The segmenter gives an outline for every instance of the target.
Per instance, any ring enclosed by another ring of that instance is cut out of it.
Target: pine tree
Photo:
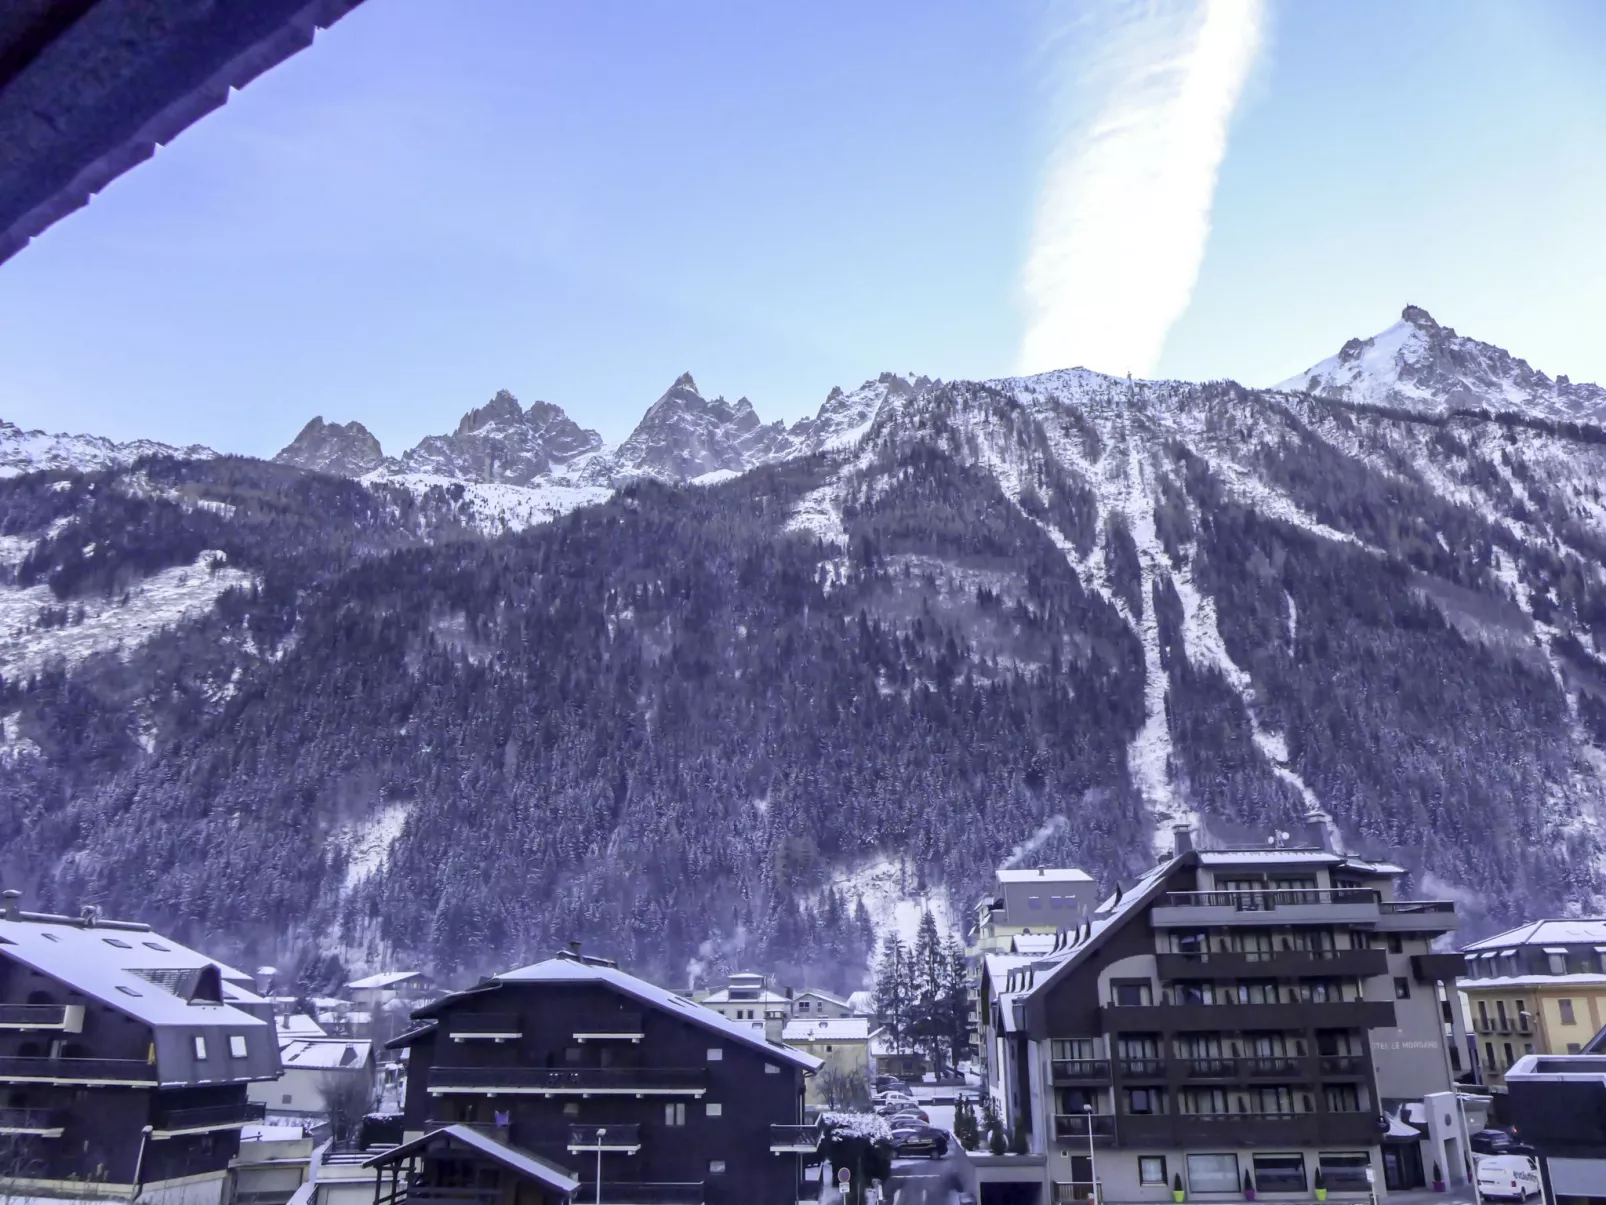
[[[962,1094],[956,1103],[954,1118],[954,1135],[965,1150],[974,1150],[979,1146],[981,1138],[976,1111],[971,1098]]]
[[[909,1014],[909,960],[907,951],[896,932],[889,932],[884,940],[880,959],[877,965],[875,979],[875,1005],[878,1016],[886,1027],[894,1050],[903,1050]]]

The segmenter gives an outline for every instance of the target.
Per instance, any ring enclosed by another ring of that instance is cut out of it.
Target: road
[[[974,1169],[965,1153],[956,1141],[951,1140],[948,1154],[940,1159],[899,1159],[894,1161],[884,1199],[888,1205],[958,1205],[962,1202],[973,1203],[978,1199],[977,1179]]]

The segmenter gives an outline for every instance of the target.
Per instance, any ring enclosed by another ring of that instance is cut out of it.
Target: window
[[[1564,975],[1568,973],[1567,954],[1560,952],[1548,952],[1548,958],[1549,972],[1553,975]]]
[[[1403,948],[1401,935],[1394,933],[1388,934],[1388,949],[1390,953],[1398,954],[1403,952]]]
[[[1326,1112],[1335,1112],[1354,1113],[1360,1111],[1360,1101],[1357,1086],[1353,1084],[1329,1084],[1322,1085],[1322,1091]]]
[[[708,1048],[706,1054],[706,1060],[710,1062],[718,1061],[722,1061],[723,1055],[723,1048],[715,1047],[713,1048]]]
[[[780,1066],[773,1064],[765,1064],[765,1073],[771,1075],[776,1075],[780,1074]]]
[[[1214,984],[1208,981],[1194,981],[1182,980],[1175,983],[1174,990],[1174,1003],[1181,1005],[1207,1005],[1215,1003]]]
[[[1512,1044],[1508,1042],[1503,1044],[1505,1059],[1505,1065],[1508,1067],[1515,1062]]]
[[[1027,901],[1029,909],[1040,909],[1042,905],[1041,897],[1037,896],[1030,896]]]
[[[117,990],[121,993],[131,997],[140,997],[142,993],[129,987],[122,985],[117,985]]]
[[[229,1036],[229,1051],[232,1058],[243,1058],[247,1056],[247,1046],[245,1036],[236,1034]]]
[[[154,941],[145,941],[141,943],[149,949],[161,952],[171,952],[170,948]]]
[[[200,1035],[195,1035],[193,1038],[194,1055],[197,1060],[205,1060],[207,1057],[207,1049],[205,1036]]]
[[[722,1103],[716,1102],[710,1102],[705,1105],[706,1116],[711,1117],[718,1117],[722,1116]]]
[[[797,1007],[799,1013],[808,1013],[810,1010],[810,1002],[806,1001],[800,1001]]]
[[[1240,1193],[1242,1188],[1237,1155],[1232,1153],[1220,1154],[1186,1154],[1188,1188],[1191,1193]]]
[[[831,1053],[833,1049],[832,1044],[825,1044],[825,1050],[827,1053]]]
[[[1365,1152],[1323,1152],[1318,1157],[1318,1165],[1322,1173],[1324,1181],[1329,1191],[1366,1191],[1369,1187],[1366,1174],[1371,1165],[1370,1155]]]
[[[1572,1025],[1576,1023],[1572,999],[1560,999],[1558,1003],[1561,1024]]]
[[[576,1065],[581,1063],[583,1058],[583,1049],[579,1046],[566,1048],[564,1052],[564,1059],[567,1064]]]
[[[1050,896],[1050,907],[1056,909],[1062,909],[1064,906],[1064,898],[1061,896]]]
[[[686,1109],[684,1102],[670,1102],[665,1104],[665,1125],[672,1127],[680,1127],[685,1125]]]
[[[281,1103],[284,1105],[290,1105],[294,1099],[291,1094],[283,1094],[281,1098]]]
[[[1129,1088],[1124,1090],[1124,1111],[1129,1114],[1146,1115],[1163,1113],[1163,1093],[1160,1089],[1140,1088]]]
[[[1405,1000],[1410,998],[1410,984],[1408,978],[1404,977],[1393,977],[1395,1000]]]
[[[111,946],[122,949],[132,949],[132,946],[127,942],[117,938],[107,937],[103,937],[102,941]]]
[[[1579,1054],[1581,1051],[1581,1044],[1574,1042],[1567,1044],[1567,1054],[1572,1055]]]
[[[1138,1161],[1139,1165],[1139,1181],[1141,1186],[1163,1186],[1167,1184],[1167,1178],[1164,1156],[1140,1156]]]
[[[1253,1172],[1256,1190],[1262,1192],[1306,1192],[1306,1181],[1304,1159],[1300,1153],[1287,1154],[1254,1154],[1253,1159]]]
[[[725,1173],[726,1169],[726,1161],[722,1160],[710,1160],[708,1168],[710,1174],[721,1175]]]
[[[579,1103],[575,1101],[570,1101],[564,1103],[563,1110],[564,1117],[578,1117],[579,1113]]]
[[[1152,993],[1151,984],[1147,981],[1119,983],[1112,984],[1114,1003],[1119,1006],[1147,1006],[1152,1004]]]
[[[1496,1067],[1496,1061],[1494,1048],[1492,1042],[1486,1042],[1486,1066],[1491,1070]]]

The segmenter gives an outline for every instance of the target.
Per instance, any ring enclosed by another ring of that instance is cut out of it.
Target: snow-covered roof
[[[317,1037],[326,1035],[327,1031],[313,1018],[304,1014],[280,1015],[275,1017],[275,1027],[280,1036]]]
[[[1400,876],[1406,873],[1405,868],[1393,863],[1358,858],[1353,856],[1345,856],[1341,863],[1343,867],[1377,875]]]
[[[1253,848],[1237,850],[1205,850],[1198,853],[1200,864],[1207,867],[1228,866],[1251,863],[1260,864],[1314,866],[1332,865],[1345,861],[1340,856],[1325,851],[1312,849],[1276,848]]]
[[[1082,870],[1073,868],[1018,869],[998,870],[997,875],[998,881],[1003,883],[1034,882],[1093,882],[1092,876]]]
[[[1011,952],[1017,955],[1023,955],[1031,957],[1046,955],[1053,951],[1059,939],[1058,933],[1022,933],[1011,937]]]
[[[379,972],[355,981],[345,984],[346,990],[372,990],[392,988],[422,977],[422,973],[418,971]]]
[[[844,1008],[852,1007],[850,1001],[820,989],[810,988],[797,992],[794,999],[799,1000],[811,997],[821,999]]]
[[[498,1141],[488,1135],[464,1125],[450,1125],[388,1150],[364,1162],[364,1168],[378,1167],[404,1159],[421,1149],[448,1138],[472,1148],[520,1175],[546,1185],[561,1195],[568,1196],[578,1189],[580,1182],[568,1169],[528,1151]]]
[[[1563,944],[1587,944],[1606,943],[1606,917],[1581,917],[1539,920],[1464,946],[1463,952],[1502,951],[1506,948],[1524,945]]]
[[[1459,978],[1457,982],[1458,990],[1471,991],[1494,989],[1554,987],[1606,987],[1606,974],[1594,973],[1571,973],[1558,975],[1479,976]]]
[[[299,1125],[279,1125],[255,1124],[242,1127],[239,1137],[242,1143],[251,1141],[270,1142],[295,1141],[305,1137],[305,1129]]]
[[[728,1019],[713,1010],[687,1000],[674,993],[612,967],[559,957],[491,977],[494,983],[601,983],[640,1001],[712,1031],[717,1032],[809,1070],[817,1070],[823,1063],[818,1058],[765,1038],[763,1032],[747,1023]]]
[[[335,1070],[361,1068],[368,1065],[371,1055],[371,1043],[366,1040],[316,1038],[312,1039],[292,1039],[281,1043],[280,1059],[283,1069],[314,1069]]]
[[[856,1012],[871,1015],[875,1012],[875,999],[873,991],[867,990],[860,990],[850,994],[847,1001],[849,1007]]]
[[[24,912],[17,917],[0,917],[0,956],[12,958],[149,1025],[257,1027],[268,1023],[233,1005],[266,1003],[261,997],[237,985],[221,963],[139,925],[85,925],[69,918],[39,919]],[[209,966],[218,967],[223,1003],[191,1001],[171,990],[182,976],[163,972],[191,972]]]
[[[864,1017],[801,1019],[788,1022],[783,1029],[782,1040],[789,1043],[797,1042],[814,1043],[837,1041],[868,1041],[870,1034],[869,1018]]]
[[[779,1004],[784,1005],[790,1003],[790,998],[782,994],[766,990],[760,991],[739,987],[735,990],[745,993],[732,998],[729,988],[723,988],[710,993],[698,1002],[703,1005],[710,1007],[717,1005]]]

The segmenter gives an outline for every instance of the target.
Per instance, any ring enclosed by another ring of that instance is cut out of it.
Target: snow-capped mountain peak
[[[96,435],[50,434],[40,430],[25,431],[10,422],[0,420],[0,478],[44,470],[68,470],[88,472],[129,464],[143,456],[164,455],[187,459],[211,459],[218,455],[213,449],[199,445],[179,447],[148,440],[137,440],[121,443]]]
[[[293,441],[273,457],[274,461],[309,470],[349,476],[360,476],[377,468],[385,461],[380,443],[360,422],[328,423],[320,415],[310,420]]]
[[[1440,325],[1424,308],[1407,304],[1399,321],[1372,338],[1348,340],[1338,353],[1274,388],[1437,416],[1463,411],[1511,412],[1552,421],[1606,422],[1606,389],[1590,384],[1573,384],[1565,375],[1554,379],[1498,347],[1459,335],[1454,328]]]

